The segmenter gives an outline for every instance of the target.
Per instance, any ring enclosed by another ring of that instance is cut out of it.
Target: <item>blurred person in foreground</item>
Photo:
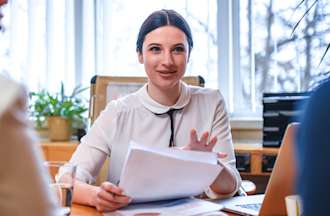
[[[0,90],[1,94],[0,101],[0,189],[0,216],[14,216],[18,215],[31,216],[36,216],[57,215],[58,210],[56,200],[49,188],[49,178],[45,169],[43,169],[43,163],[39,147],[36,142],[35,136],[31,127],[29,126],[26,109],[26,101],[27,95],[24,89],[19,84],[0,74]],[[6,4],[8,0],[0,0],[0,7]],[[3,15],[0,12],[0,27]]]
[[[298,191],[301,196],[303,204],[303,215],[326,215],[329,210],[329,196],[330,192],[329,185],[330,174],[329,171],[330,143],[330,80],[329,80],[322,84],[312,93],[311,97],[306,106],[302,119],[300,128],[298,129],[297,146],[296,145],[298,164]]]

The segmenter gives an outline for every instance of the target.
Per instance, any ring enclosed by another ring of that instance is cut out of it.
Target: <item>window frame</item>
[[[243,104],[239,101],[243,98],[238,94],[242,91],[242,86],[240,72],[241,72],[240,65],[240,1],[222,0],[217,0],[217,25],[218,47],[218,85],[226,103],[228,111],[230,115],[230,120],[232,124],[232,128],[237,129],[241,128],[262,129],[262,118],[261,113],[257,113],[255,109],[256,105],[254,100],[255,94],[254,83],[251,87],[252,96],[251,100],[253,100],[251,109],[245,112],[239,112],[243,110],[237,105]],[[250,58],[250,69],[251,77],[254,78],[254,57],[252,54]],[[249,40],[253,40],[253,32],[250,31]],[[252,26],[252,21],[250,17],[249,21],[250,29]],[[252,48],[250,52],[253,52]]]
[[[252,79],[251,88],[251,102],[252,106],[247,111],[243,111],[242,107],[239,107],[242,98],[240,95],[242,88],[240,62],[240,1],[222,0],[217,0],[217,25],[218,47],[218,86],[226,102],[228,111],[229,111],[231,118],[240,119],[252,119],[261,120],[261,112],[256,112],[254,80],[254,56],[250,54],[250,67],[249,71]],[[249,37],[250,43],[253,44],[253,32],[249,31]],[[252,28],[253,22],[250,16],[249,21],[249,28]],[[252,1],[248,1],[251,7]],[[253,53],[253,47],[249,52]]]

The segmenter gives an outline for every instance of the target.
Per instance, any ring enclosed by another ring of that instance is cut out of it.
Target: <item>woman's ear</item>
[[[142,64],[144,64],[143,54],[142,53],[138,51],[137,53],[139,62]]]

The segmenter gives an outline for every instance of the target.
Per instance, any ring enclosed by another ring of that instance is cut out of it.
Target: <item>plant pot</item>
[[[49,139],[52,141],[66,141],[70,140],[71,134],[71,125],[69,120],[65,118],[58,116],[50,116],[52,117],[48,117],[48,123],[49,135]]]
[[[34,129],[36,132],[39,138],[43,140],[46,139],[48,139],[49,135],[48,129],[46,128],[34,128]]]

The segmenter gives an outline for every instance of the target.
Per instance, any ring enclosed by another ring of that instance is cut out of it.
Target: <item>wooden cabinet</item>
[[[268,169],[272,167],[272,163],[275,162],[275,159],[280,148],[264,148],[261,143],[259,144],[235,144],[234,149],[235,147],[235,153],[237,158],[243,155],[250,160],[248,163],[249,167],[248,172],[239,172],[243,180],[249,180],[253,182],[256,186],[256,193],[264,193],[271,173],[271,169]],[[267,170],[265,168],[266,163],[268,166]],[[264,169],[263,168],[264,163]]]
[[[55,142],[46,141],[43,141],[41,142],[41,146],[45,159],[45,160],[52,161],[68,161],[71,157],[78,145],[78,141]]]
[[[244,155],[248,157],[249,159],[249,172],[241,172],[241,174],[246,175],[268,176],[272,173],[264,170],[263,169],[263,164],[267,165],[265,164],[268,162],[264,160],[268,158],[266,157],[273,158],[277,155],[279,148],[266,148],[262,147],[262,144],[235,144],[234,149],[235,147],[235,152],[236,156],[240,155]]]

